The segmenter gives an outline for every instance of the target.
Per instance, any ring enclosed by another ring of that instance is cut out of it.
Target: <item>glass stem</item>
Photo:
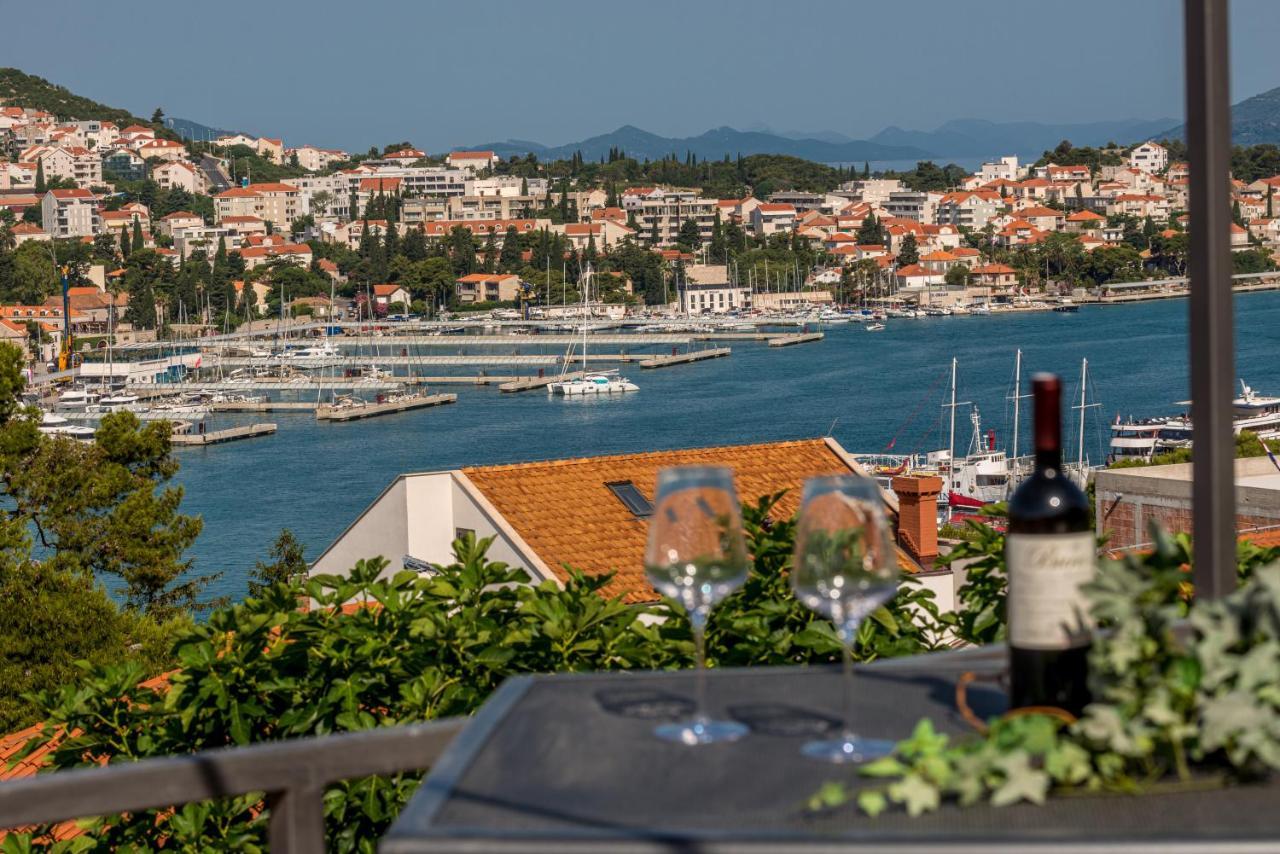
[[[841,641],[843,664],[842,687],[842,718],[844,738],[850,741],[855,738],[853,723],[853,650],[856,639],[857,629],[856,624],[852,626],[846,625],[840,630],[839,635]]]
[[[689,616],[695,649],[695,710],[694,719],[698,722],[704,722],[708,720],[706,692],[705,635],[707,620],[707,614],[700,610],[692,610]]]

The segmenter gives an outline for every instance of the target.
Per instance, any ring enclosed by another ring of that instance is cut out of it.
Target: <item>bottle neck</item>
[[[1056,378],[1033,383],[1034,409],[1034,441],[1036,470],[1040,472],[1050,469],[1057,471],[1061,469],[1062,460],[1061,447],[1061,400],[1060,387]]]
[[[1062,456],[1060,447],[1056,447],[1051,449],[1045,449],[1037,448],[1035,454],[1035,467],[1037,472],[1042,472],[1050,469],[1056,471],[1060,470],[1062,465]]]

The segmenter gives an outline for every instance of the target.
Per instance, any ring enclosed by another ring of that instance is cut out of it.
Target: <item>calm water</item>
[[[206,527],[193,551],[198,571],[224,573],[213,593],[240,598],[248,571],[283,526],[294,530],[313,559],[400,473],[515,461],[832,435],[851,452],[880,452],[896,437],[895,452],[925,451],[947,446],[946,425],[940,406],[949,393],[949,359],[959,359],[959,399],[979,406],[984,430],[996,429],[1000,447],[1007,449],[1015,348],[1024,352],[1024,383],[1032,371],[1055,371],[1064,375],[1066,392],[1078,401],[1081,358],[1090,359],[1089,401],[1102,405],[1088,411],[1085,450],[1097,462],[1105,455],[1106,423],[1117,415],[1167,415],[1188,395],[1185,300],[1143,304],[1085,307],[1075,314],[1031,313],[1012,316],[890,320],[885,332],[869,333],[856,324],[831,328],[824,342],[772,350],[757,342],[734,342],[731,357],[653,371],[624,370],[642,391],[618,399],[571,401],[549,398],[543,391],[503,396],[495,388],[448,387],[459,394],[458,404],[346,424],[317,424],[311,414],[271,414],[281,428],[275,437],[203,449],[179,449],[186,512],[202,515]],[[1280,293],[1262,293],[1237,297],[1237,373],[1263,393],[1280,394],[1280,370],[1275,362],[1280,334]],[[957,450],[967,448],[972,432],[966,406],[957,415]],[[1075,420],[1067,427],[1069,454],[1075,456]]]

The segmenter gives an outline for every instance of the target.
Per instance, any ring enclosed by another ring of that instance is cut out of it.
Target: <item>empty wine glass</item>
[[[894,743],[855,736],[852,726],[852,654],[859,626],[865,618],[896,594],[898,570],[896,552],[878,486],[869,478],[853,476],[834,476],[810,479],[805,483],[790,580],[798,600],[832,620],[841,642],[843,654],[843,734],[838,739],[809,742],[802,748],[805,755],[830,762],[859,763],[891,754]]]
[[[670,467],[659,472],[645,560],[647,577],[658,591],[680,603],[688,613],[696,650],[696,705],[693,720],[659,726],[655,731],[658,737],[691,745],[734,740],[746,734],[747,727],[737,722],[712,720],[706,712],[705,630],[711,608],[744,583],[749,569],[739,504],[730,470],[723,467]]]

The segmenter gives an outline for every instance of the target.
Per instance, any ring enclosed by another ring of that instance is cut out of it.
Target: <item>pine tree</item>
[[[696,222],[692,219],[685,219],[682,223],[678,231],[677,238],[677,242],[691,251],[697,250],[701,244],[701,238],[700,231]]]
[[[427,249],[423,226],[420,224],[414,227],[410,228],[403,241],[401,251],[408,260],[415,262],[423,260],[427,257]]]

